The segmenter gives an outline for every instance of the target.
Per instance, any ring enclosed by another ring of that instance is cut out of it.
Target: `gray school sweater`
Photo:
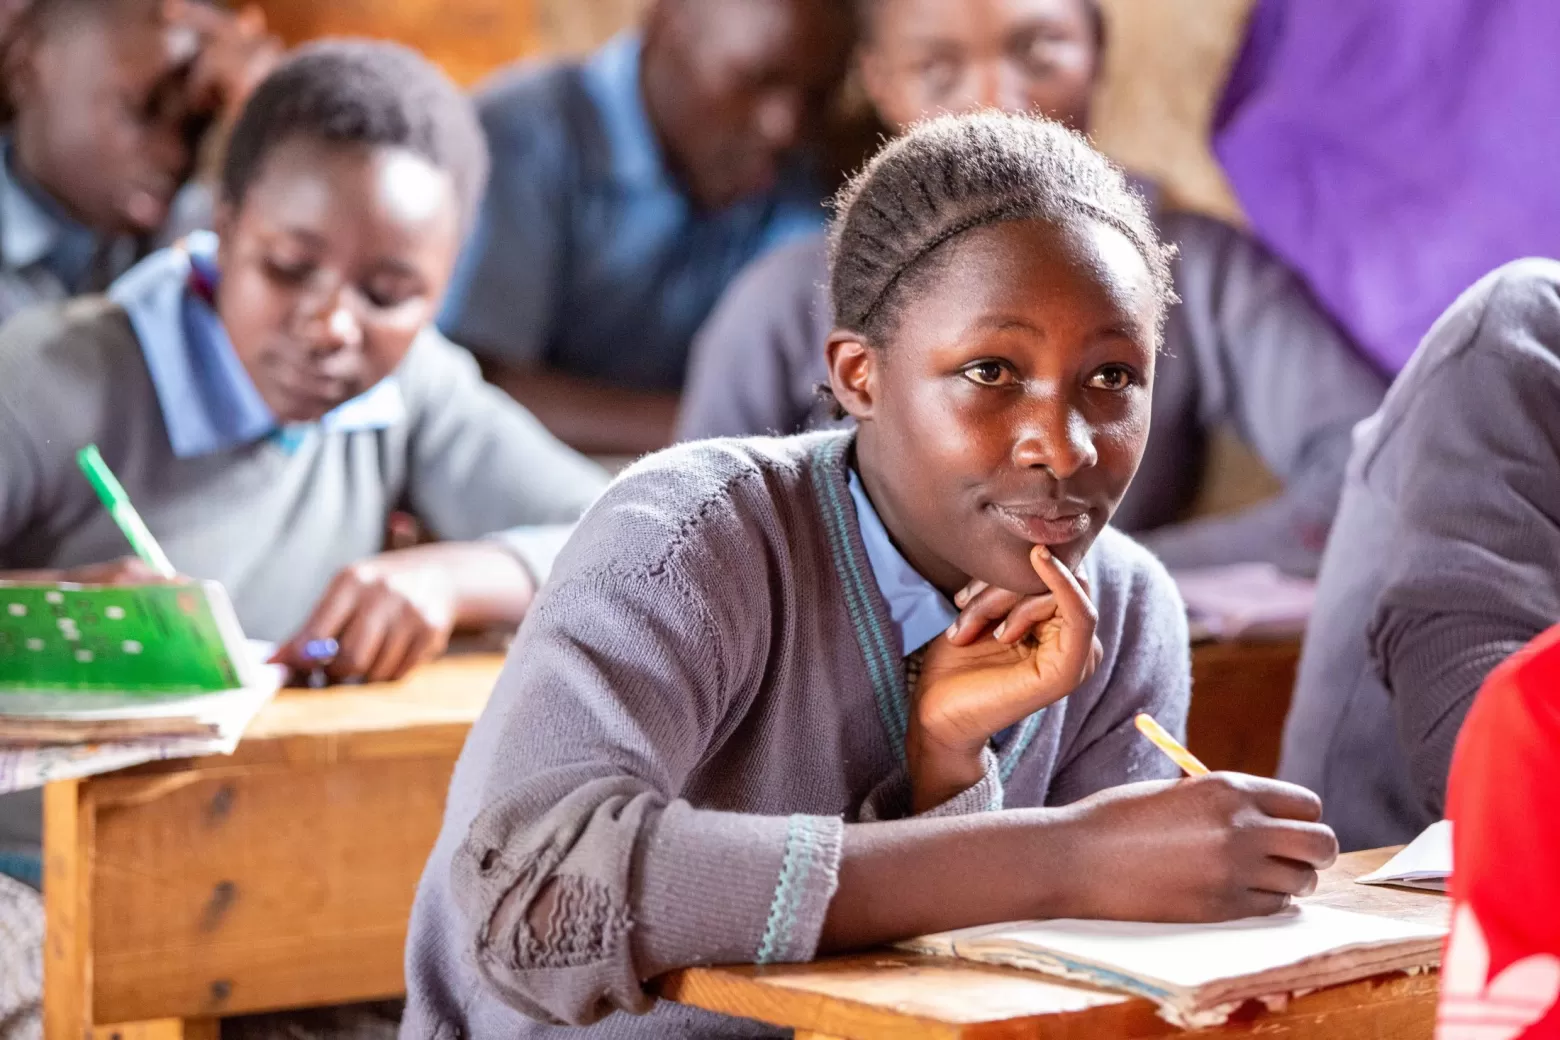
[[[1471,288],[1433,328],[1375,416],[1359,430],[1342,502],[1321,571],[1318,597],[1305,644],[1295,698],[1284,736],[1281,776],[1319,792],[1344,850],[1402,843],[1442,816],[1450,761],[1463,718],[1486,676],[1496,665],[1560,619],[1560,262],[1528,259],[1503,267]]]
[[[596,1038],[775,1035],[773,1031],[648,999],[640,981],[677,967],[709,962],[798,961],[813,957],[836,878],[844,828],[861,819],[903,816],[908,799],[902,748],[908,709],[901,649],[863,547],[847,483],[850,434],[824,433],[781,439],[719,440],[672,448],[631,467],[586,515],[526,623],[454,772],[443,830],[420,884],[408,942],[405,1038],[586,1036]],[[1099,610],[1104,664],[1077,693],[1023,722],[988,764],[987,778],[940,812],[1064,804],[1118,783],[1171,776],[1174,768],[1136,733],[1130,720],[1142,709],[1181,731],[1189,697],[1189,653],[1183,607],[1164,569],[1127,537],[1107,529],[1086,559]],[[546,935],[526,926],[530,904],[549,883],[558,899]],[[543,1022],[600,1023],[583,1035]]]
[[[606,484],[605,473],[552,438],[527,412],[482,381],[472,358],[431,330],[419,337],[398,371],[408,420],[383,430],[322,434],[316,429],[292,454],[269,440],[193,459],[174,456],[142,351],[122,308],[100,296],[27,310],[0,329],[0,570],[70,567],[129,555],[130,547],[76,466],[75,451],[95,441],[149,527],[180,572],[221,582],[231,595],[246,634],[258,639],[286,640],[306,618],[336,570],[382,550],[389,512],[404,507],[446,539],[471,539],[518,525],[574,521]]]
[[[1138,537],[1172,569],[1245,561],[1269,561],[1294,574],[1314,574],[1340,492],[1352,426],[1378,407],[1386,383],[1364,362],[1292,272],[1245,233],[1213,219],[1185,212],[1155,210],[1160,234],[1180,249],[1172,270],[1180,303],[1170,311],[1155,378],[1152,427],[1142,464],[1113,522]],[[778,249],[752,264],[731,287],[697,338],[678,426],[678,439],[796,431],[830,421],[814,387],[829,380],[823,348],[832,326],[825,241],[816,236]],[[1231,427],[1285,484],[1280,496],[1233,515],[1180,522],[1201,485],[1210,436],[1221,427]]]

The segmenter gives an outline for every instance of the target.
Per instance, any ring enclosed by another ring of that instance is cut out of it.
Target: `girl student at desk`
[[[651,1000],[642,981],[690,963],[795,961],[935,930],[1033,916],[1214,920],[1272,912],[1311,888],[1336,851],[1314,795],[1275,781],[1225,775],[1170,783],[1168,762],[1131,725],[1140,710],[1182,730],[1190,691],[1186,618],[1169,576],[1147,552],[1106,526],[1144,450],[1159,334],[1170,295],[1167,251],[1121,173],[1061,125],[1025,116],[982,115],[933,120],[886,147],[845,193],[833,235],[831,385],[856,430],[682,445],[639,462],[609,488],[560,557],[454,773],[443,830],[421,882],[408,938],[406,1038],[567,1035],[560,1023],[594,1024],[587,1037],[773,1035],[770,1030]]]
[[[230,135],[215,238],[201,237],[144,259],[107,294],[25,311],[0,330],[0,578],[92,582],[139,581],[155,575],[124,555],[124,539],[76,466],[75,450],[94,441],[177,568],[224,584],[249,635],[285,641],[279,660],[303,669],[300,650],[309,640],[332,636],[342,649],[325,668],[332,678],[392,678],[439,651],[457,623],[519,622],[534,589],[527,568],[502,540],[477,541],[487,531],[577,518],[606,482],[600,470],[550,437],[522,408],[482,382],[472,360],[430,326],[486,175],[485,145],[469,103],[439,71],[409,50],[385,44],[335,41],[298,50],[256,89]],[[405,503],[452,543],[378,555],[391,510]],[[36,848],[42,819],[36,791],[0,799],[0,836]],[[0,978],[27,978],[26,929],[0,920]],[[36,894],[0,883],[0,913],[36,916]]]
[[[145,259],[102,295],[34,308],[0,330],[0,578],[108,582],[146,580],[148,570],[124,557],[124,539],[76,466],[75,450],[94,441],[179,571],[225,585],[249,636],[284,642],[280,660],[302,669],[307,642],[333,638],[341,650],[324,668],[332,679],[391,680],[440,651],[455,626],[519,622],[535,587],[521,554],[487,532],[576,520],[607,482],[600,469],[557,442],[523,409],[481,381],[473,360],[431,326],[486,179],[486,147],[471,104],[439,71],[409,50],[360,42],[332,42],[300,50],[259,85],[233,128],[223,169],[216,235],[200,234]],[[415,513],[447,543],[381,554],[389,514],[399,507]]]

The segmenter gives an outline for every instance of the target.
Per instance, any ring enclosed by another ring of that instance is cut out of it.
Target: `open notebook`
[[[1437,966],[1446,929],[1442,925],[1403,921],[1302,902],[1274,916],[1214,924],[1190,925],[1074,920],[1010,923],[937,934],[910,940],[901,946],[919,952],[1035,970],[1133,994],[1157,1003],[1162,1018],[1187,1029],[1220,1025],[1244,1001],[1284,996],[1395,971],[1422,969]]]

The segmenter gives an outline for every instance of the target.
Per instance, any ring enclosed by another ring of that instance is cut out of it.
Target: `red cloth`
[[[1560,1040],[1560,628],[1556,626],[1491,674],[1463,725],[1449,780],[1447,816],[1454,822],[1454,920],[1441,977],[1441,1001],[1436,1040]]]

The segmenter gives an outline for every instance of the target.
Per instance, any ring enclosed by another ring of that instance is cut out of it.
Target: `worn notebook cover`
[[[1303,903],[1270,917],[1201,925],[1069,920],[1006,924],[942,933],[901,944],[918,952],[1031,969],[1126,992],[1154,1001],[1165,1019],[1189,1029],[1217,1025],[1246,1000],[1278,997],[1396,971],[1436,967],[1446,929],[1442,924],[1407,921]]]
[[[98,720],[177,713],[176,701],[250,686],[254,669],[241,630],[224,591],[216,583],[131,586],[39,585],[0,582],[0,716]]]

